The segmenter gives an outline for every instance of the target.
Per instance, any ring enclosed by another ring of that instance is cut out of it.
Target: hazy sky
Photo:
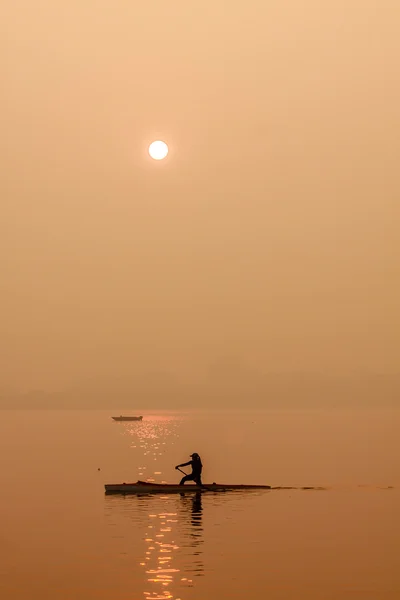
[[[241,378],[241,368],[269,373],[300,372],[313,373],[398,372],[400,355],[399,212],[400,102],[400,5],[398,0],[249,0],[245,1],[136,0],[5,0],[0,9],[1,102],[0,325],[0,391],[115,386],[128,390],[134,381],[161,377],[194,383],[225,376]],[[161,137],[171,146],[167,161],[158,164],[147,157],[147,144]]]

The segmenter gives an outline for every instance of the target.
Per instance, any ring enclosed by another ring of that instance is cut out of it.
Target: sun
[[[150,156],[155,160],[162,160],[167,157],[168,151],[168,147],[167,145],[164,141],[158,140],[151,143],[148,150]]]

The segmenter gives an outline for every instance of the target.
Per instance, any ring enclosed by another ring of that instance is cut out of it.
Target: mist
[[[4,4],[0,10],[2,92],[0,102],[0,158],[2,163],[0,218],[0,406],[90,407],[138,405],[142,407],[211,406],[235,408],[249,402],[259,407],[383,403],[395,404],[400,389],[399,178],[400,135],[399,4],[393,0],[286,1],[228,3],[217,0],[196,4],[185,2],[72,1],[65,3],[23,1]],[[155,138],[167,141],[171,152],[163,164],[150,161],[146,148]]]

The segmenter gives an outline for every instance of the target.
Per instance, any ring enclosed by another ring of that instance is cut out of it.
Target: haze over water
[[[354,599],[393,600],[400,595],[400,521],[398,517],[400,476],[399,413],[384,411],[285,411],[146,414],[142,423],[114,423],[106,411],[3,411],[0,424],[2,489],[0,497],[1,526],[0,596],[6,600],[96,600],[136,600],[146,598],[192,600],[225,598],[268,597],[279,600]],[[188,459],[188,455],[196,450],[203,457],[205,482],[252,483],[299,488],[260,492],[157,496],[105,496],[103,484],[144,479],[173,482],[180,480],[173,466]],[[327,489],[302,491],[304,486]]]
[[[0,103],[0,409],[0,518],[0,597],[9,600],[134,600],[148,598],[183,600],[263,598],[274,600],[392,600],[400,598],[399,440],[400,354],[399,202],[400,8],[399,0],[250,0],[243,2],[170,0],[4,0],[0,7],[0,61],[2,88]],[[205,466],[204,481],[263,483],[290,488],[257,493],[162,497],[104,497],[104,483],[150,478],[178,481],[173,466],[199,451]],[[109,418],[136,401],[144,423],[116,424]],[[170,150],[165,161],[151,161],[148,145],[158,138],[166,141]]]
[[[1,297],[0,406],[14,408],[18,395],[37,390],[50,395],[40,402],[41,407],[109,407],[114,398],[139,398],[147,408],[193,407],[193,402],[240,408],[245,400],[264,408],[264,396],[302,408],[311,395],[314,403],[396,403],[400,392],[399,253],[399,40],[400,6],[398,0],[252,0],[245,2],[166,0],[138,1],[82,0],[58,1],[5,0],[1,6],[2,76],[0,159],[2,163],[0,237]],[[148,157],[148,143],[161,138],[169,143],[168,160],[157,164]],[[26,408],[36,403],[34,394],[17,404]]]

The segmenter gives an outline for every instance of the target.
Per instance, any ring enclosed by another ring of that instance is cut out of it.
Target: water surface
[[[0,426],[0,460],[2,477],[0,547],[0,597],[9,600],[88,600],[157,599],[192,600],[225,598],[268,597],[278,600],[366,599],[382,600],[400,598],[400,531],[399,506],[400,464],[399,413],[381,411],[181,413],[145,413],[143,422],[115,423],[105,411],[2,411]],[[173,465],[186,461],[195,450],[203,457],[205,482],[266,484],[294,488],[268,491],[148,496],[104,496],[104,484],[141,479],[174,482],[180,478]]]

